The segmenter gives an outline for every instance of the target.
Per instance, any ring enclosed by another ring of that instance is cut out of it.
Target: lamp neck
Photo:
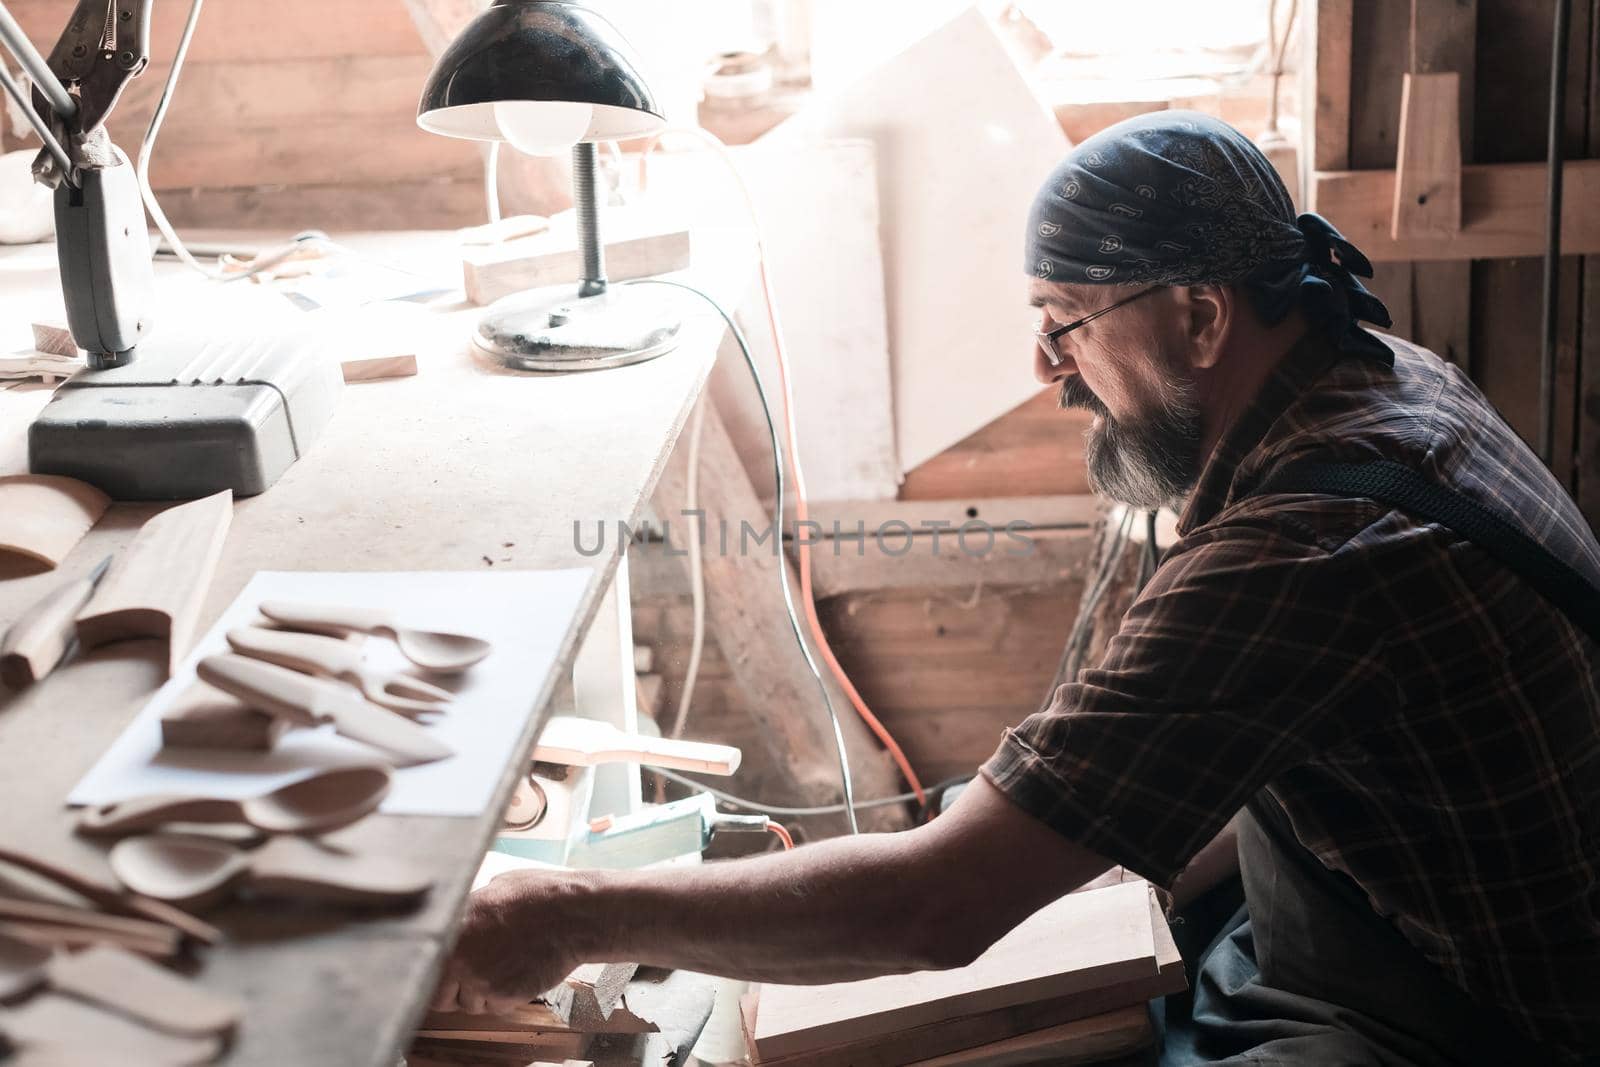
[[[578,245],[581,257],[583,272],[579,287],[579,297],[588,297],[603,294],[608,286],[604,261],[604,246],[599,233],[597,187],[597,148],[594,142],[584,142],[574,145],[572,158],[575,206],[577,214]]]

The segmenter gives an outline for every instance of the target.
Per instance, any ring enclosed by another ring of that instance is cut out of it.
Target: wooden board
[[[1151,1044],[1155,1038],[1148,1005],[1135,1004],[1100,1015],[1060,1024],[977,1047],[914,1062],[916,1067],[1012,1067],[1049,1064],[1053,1067],[1097,1063],[1131,1054]]]
[[[875,145],[869,140],[842,140],[796,148],[764,143],[730,153],[755,204],[788,354],[801,461],[810,499],[868,500],[893,498],[901,473],[896,459]],[[723,161],[709,152],[658,154],[650,161],[649,200],[690,210],[709,224],[744,226],[747,212]],[[743,360],[732,359],[711,383],[730,433],[746,460],[746,469],[761,496],[771,498],[771,464],[768,430]],[[777,393],[778,376],[774,346],[759,285],[737,311],[769,393]]]
[[[1148,900],[1156,967],[1146,975],[1090,989],[970,1015],[955,1015],[922,1025],[824,1049],[812,1049],[800,1055],[761,1061],[765,1067],[777,1064],[813,1067],[888,1067],[1000,1042],[1131,1005],[1145,1006],[1148,1001],[1183,990],[1187,986],[1184,964],[1159,905],[1151,893]]]
[[[751,1037],[762,1062],[862,1041],[961,1016],[972,1015],[1157,975],[1148,886],[1140,881],[1063,897],[1023,922],[967,967],[820,986],[763,985]]]
[[[897,456],[903,472],[911,470],[1032,396],[1038,387],[1030,372],[1036,313],[1026,305],[1022,241],[1029,207],[1040,185],[1067,152],[1067,139],[982,12],[970,7],[843,91],[818,100],[757,143],[792,143],[833,138],[870,138],[877,144]]]
[[[225,491],[165,510],[148,521],[130,546],[116,557],[93,597],[77,616],[76,634],[85,649],[128,638],[151,637],[167,639],[169,672],[188,651],[196,634],[196,625],[227,536],[233,509],[232,492]]]
[[[341,363],[342,378],[347,384],[413,376],[417,375],[417,361],[414,355],[391,356],[348,360]]]
[[[1037,390],[1032,397],[908,472],[898,494],[901,500],[979,500],[998,497],[1081,495],[1089,492],[1082,437],[1092,416],[1082,411],[1064,411],[1059,408],[1057,388]]]
[[[68,477],[42,475],[13,475],[0,478],[0,553],[9,553],[54,569],[97,522],[110,504],[110,499],[98,488]]]
[[[161,718],[162,749],[216,749],[240,751],[269,751],[291,726],[289,720],[254,709],[198,680],[192,687],[179,696],[174,704]]]
[[[1354,0],[1308,0],[1302,11],[1302,128],[1310,133],[1311,150],[1308,171],[1345,169],[1350,166],[1350,128],[1352,37],[1354,18]]]
[[[1374,261],[1430,259],[1449,260],[1538,256],[1544,245],[1546,167],[1541,162],[1467,165],[1462,172],[1462,227],[1454,237],[1394,239],[1389,232],[1395,177],[1393,171],[1363,171],[1316,173],[1312,182],[1314,209],[1328,218]],[[1565,163],[1562,226],[1562,253],[1583,254],[1600,252],[1600,217],[1588,209],[1600,192],[1600,160],[1578,160]]]
[[[583,271],[577,243],[575,214],[568,212],[552,217],[548,231],[494,246],[468,246],[463,253],[463,279],[468,298],[480,306],[528,289],[577,282]],[[613,281],[663,274],[686,268],[690,261],[690,237],[686,228],[659,215],[629,209],[601,210],[600,230],[605,246],[605,271]]]
[[[1447,239],[1459,232],[1461,224],[1461,160],[1459,97],[1459,75],[1452,73],[1408,74],[1403,77],[1399,144],[1395,175],[1391,236],[1398,241],[1413,239]]]

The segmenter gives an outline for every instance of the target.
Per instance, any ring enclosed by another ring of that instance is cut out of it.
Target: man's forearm
[[[908,834],[866,834],[807,846],[803,851],[666,871],[576,871],[559,916],[539,916],[542,937],[564,928],[583,932],[574,948],[588,961],[626,960],[759,981],[821,983],[958,965],[974,950],[970,930],[952,929],[955,911],[942,896],[938,872],[925,870]]]
[[[758,859],[652,871],[574,872],[555,916],[544,910],[532,918],[543,930],[575,930],[574,951],[585,961],[632,961],[754,980],[805,984],[965,965],[1029,914],[1108,868],[1106,860],[1071,844],[1021,812],[981,777],[949,812],[932,823],[909,831],[832,840]]]

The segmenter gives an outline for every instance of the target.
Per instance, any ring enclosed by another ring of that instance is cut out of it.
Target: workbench
[[[374,816],[329,838],[338,844],[413,860],[436,878],[430,896],[413,912],[366,915],[328,907],[229,905],[205,914],[226,932],[225,944],[200,951],[195,975],[208,986],[237,992],[248,1010],[225,1064],[396,1065],[453,940],[459,910],[556,691],[571,678],[579,712],[632,709],[633,675],[624,545],[616,535],[616,520],[635,523],[704,383],[726,328],[687,294],[677,350],[652,362],[598,373],[539,377],[495,370],[471,356],[467,336],[480,310],[449,296],[406,314],[420,370],[416,377],[346,386],[326,435],[265,494],[236,502],[231,531],[196,632],[204,632],[257,570],[369,571],[594,568],[576,618],[565,636],[557,669],[528,708],[517,746],[504,753],[493,803],[473,818]],[[20,695],[0,692],[0,842],[110,881],[103,844],[77,837],[63,798],[163,681],[164,645],[134,642],[97,648]],[[236,331],[300,320],[284,299],[247,282],[218,284],[168,262],[157,269],[161,313]],[[6,562],[0,568],[0,629],[57,583],[82,575],[127,542],[158,505],[116,504],[57,570],[33,575]],[[52,277],[11,270],[0,248],[0,352],[27,346],[28,322],[60,308]],[[417,233],[349,238],[351,244],[459,289],[460,255],[451,235]],[[697,236],[690,279],[735,307],[754,262],[735,241]],[[50,394],[46,389],[0,391],[0,475],[24,472],[26,425]],[[609,528],[602,552],[585,556],[577,547],[573,523],[584,522],[583,546],[592,551],[597,521]],[[387,355],[353,346],[342,358]]]

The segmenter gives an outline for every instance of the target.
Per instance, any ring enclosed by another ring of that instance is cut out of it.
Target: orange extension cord
[[[793,474],[797,529],[809,520],[808,502],[799,455],[787,351],[767,267],[767,257],[755,203],[725,144],[706,130],[690,127],[679,127],[658,132],[648,142],[640,155],[640,187],[646,184],[646,159],[668,133],[680,132],[695,135],[710,145],[728,167],[746,202],[756,241],[759,272],[768,319],[774,342],[782,397],[785,444]],[[810,630],[819,652],[858,714],[890,754],[920,804],[926,802],[923,786],[895,738],[873,713],[836,658],[818,617],[813,590],[810,545],[805,539],[796,537],[801,600]]]
[[[766,829],[777,836],[782,843],[785,850],[791,850],[795,847],[793,839],[789,831],[782,825],[778,823],[769,821],[767,824]]]

